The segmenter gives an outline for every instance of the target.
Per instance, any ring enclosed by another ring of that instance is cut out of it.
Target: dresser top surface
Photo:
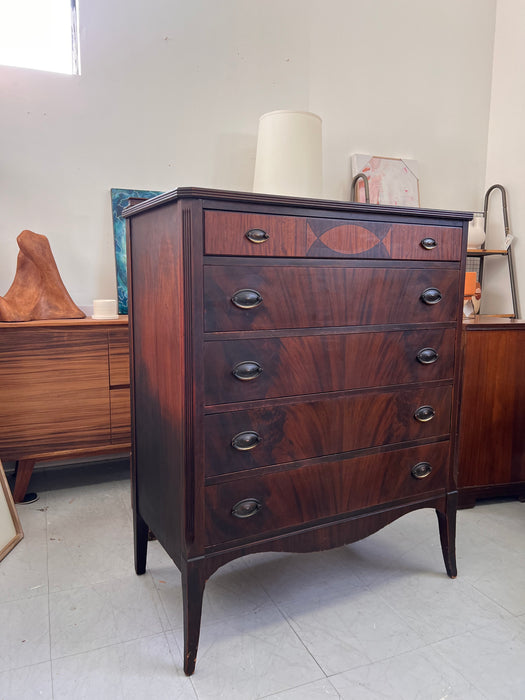
[[[116,319],[110,319],[104,320],[88,317],[77,319],[48,319],[29,321],[7,322],[0,322],[0,331],[17,328],[42,328],[46,327],[55,328],[75,328],[102,327],[107,326],[111,327],[118,326],[127,326],[128,322],[128,315],[121,315]]]
[[[505,317],[499,317],[487,315],[479,315],[475,317],[467,319],[463,319],[463,328],[468,331],[483,330],[525,330],[525,320]]]
[[[285,207],[307,208],[311,210],[339,211],[343,214],[361,213],[366,214],[389,214],[415,216],[432,219],[451,219],[460,222],[471,220],[473,215],[469,212],[450,211],[396,206],[389,206],[323,199],[315,199],[248,192],[242,192],[192,187],[180,187],[171,191],[129,206],[124,211],[122,216],[127,218],[151,209],[184,199],[197,199],[211,202],[216,201],[250,205],[271,205]]]

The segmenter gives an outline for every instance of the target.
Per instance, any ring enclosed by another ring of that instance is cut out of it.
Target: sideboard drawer
[[[127,327],[109,329],[109,362],[110,386],[128,386],[130,382],[129,334]]]
[[[384,332],[338,333],[327,335],[308,335],[206,342],[204,346],[204,361],[205,373],[204,388],[206,405],[363,388],[448,379],[453,378],[455,329],[426,329]],[[256,364],[259,368],[253,379],[243,381],[242,372]]]
[[[375,391],[253,409],[216,413],[204,416],[205,454],[205,469],[208,476],[235,472],[261,466],[284,463],[326,455],[348,452],[354,450],[448,435],[450,431],[451,390],[448,385],[407,390]],[[422,422],[415,417],[416,410],[428,406],[432,408],[434,416],[429,419],[425,411]]]
[[[86,332],[81,323],[67,327],[41,327],[29,324],[25,327],[2,328],[0,340],[0,385],[3,389],[0,404],[0,452],[3,456],[74,449],[110,443],[110,412],[108,382],[108,355],[107,332],[104,328],[91,328]]]
[[[262,535],[267,536],[280,529],[291,528],[307,522],[313,522],[390,502],[400,498],[420,497],[424,494],[444,488],[446,484],[446,468],[450,444],[446,441],[435,444],[358,457],[324,462],[278,473],[244,478],[206,487],[205,492],[206,513],[205,522],[207,545],[215,545],[227,541]]]
[[[459,261],[461,257],[461,228],[361,220],[351,222],[339,219],[273,215],[217,211],[206,211],[204,215],[205,227],[205,255],[253,256],[277,256],[318,258],[349,257],[376,259],[386,259]]]
[[[204,290],[204,329],[208,332],[246,330],[258,330],[312,327],[342,327],[352,325],[431,323],[456,320],[459,307],[459,271],[418,268],[412,269],[379,267],[277,266],[205,265]],[[422,300],[425,294],[430,296],[428,304]]]
[[[110,390],[110,405],[111,427],[111,443],[119,443],[131,440],[130,413],[130,390],[128,386],[127,388],[114,388]]]

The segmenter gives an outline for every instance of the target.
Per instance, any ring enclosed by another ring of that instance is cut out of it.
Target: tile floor
[[[335,550],[310,555],[262,554],[240,559],[219,570],[207,583],[196,674],[187,679],[181,670],[182,618],[179,573],[156,541],[149,544],[147,573],[139,578],[134,574],[128,470],[125,462],[35,474],[30,488],[40,493],[36,503],[18,507],[26,538],[0,563],[0,699],[186,700],[271,698],[275,700],[368,699],[432,700],[440,698],[508,700],[525,699],[525,505],[514,500],[484,503],[458,514],[458,579],[448,580],[443,567],[435,514],[427,509],[407,515],[364,541]]]

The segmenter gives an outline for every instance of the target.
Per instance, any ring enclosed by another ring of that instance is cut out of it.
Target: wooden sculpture
[[[47,237],[25,229],[16,239],[20,250],[18,255],[16,273],[12,284],[4,297],[0,297],[0,321],[9,322],[50,319],[83,318],[86,314],[77,307],[69,295],[62,281]]]

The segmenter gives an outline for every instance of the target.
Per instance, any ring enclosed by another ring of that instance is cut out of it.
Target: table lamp
[[[318,198],[322,197],[322,121],[320,117],[309,112],[288,110],[279,110],[264,114],[260,117],[259,122],[253,191],[257,192],[284,195]]]

